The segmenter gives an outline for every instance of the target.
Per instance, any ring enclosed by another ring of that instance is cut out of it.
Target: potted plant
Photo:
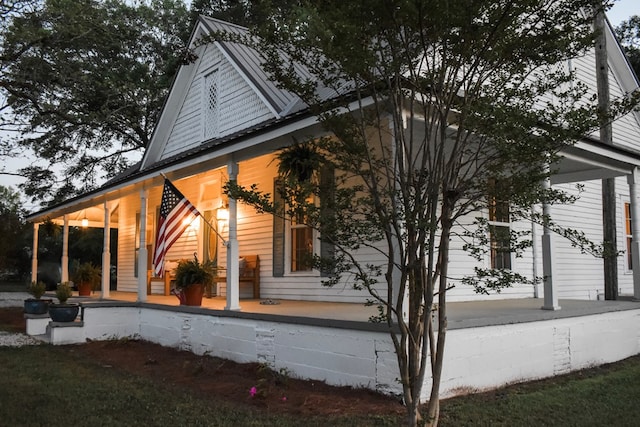
[[[59,303],[57,304],[49,304],[49,314],[53,322],[73,322],[77,316],[79,311],[79,305],[75,304],[67,303],[67,300],[72,296],[72,290],[71,283],[66,282],[58,284],[55,293]]]
[[[295,141],[293,145],[283,148],[276,156],[278,163],[278,171],[280,175],[286,179],[291,179],[300,183],[307,183],[321,167],[325,160],[324,156],[320,153],[318,147],[312,141],[302,142]]]
[[[175,271],[176,296],[180,299],[180,305],[201,306],[205,285],[211,284],[214,276],[214,268],[210,262],[200,263],[194,253],[194,260],[180,260]]]
[[[93,290],[97,289],[101,278],[101,269],[89,262],[78,264],[75,267],[71,278],[78,288],[79,296],[89,296]]]
[[[46,290],[46,284],[42,281],[32,281],[27,287],[27,292],[34,297],[24,300],[24,313],[29,314],[46,314],[48,309],[49,304],[53,301],[50,299],[40,299],[44,294]]]

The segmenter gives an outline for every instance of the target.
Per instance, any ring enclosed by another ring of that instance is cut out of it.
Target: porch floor
[[[618,311],[640,309],[640,302],[627,299],[615,301],[559,300],[560,310],[554,311],[541,309],[544,300],[533,298],[510,299],[464,302],[447,302],[448,329],[457,329],[528,322],[582,316]],[[242,299],[240,305],[242,312],[299,318],[324,319],[368,323],[368,319],[378,313],[376,307],[367,307],[363,304],[288,300]],[[137,301],[137,293],[131,292],[111,291],[109,299],[101,299],[99,292],[95,292],[92,297],[80,301],[87,303],[94,301],[122,301],[133,302]],[[226,301],[224,297],[203,298],[202,307],[197,308],[204,311],[209,310],[224,311]],[[170,306],[179,306],[178,299],[174,296],[148,295],[146,303]]]

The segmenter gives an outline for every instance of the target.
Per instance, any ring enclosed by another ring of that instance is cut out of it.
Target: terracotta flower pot
[[[184,305],[193,306],[201,306],[204,292],[204,286],[201,284],[194,284],[182,289],[182,292],[184,296]]]
[[[79,296],[90,296],[91,294],[92,288],[91,283],[84,282],[78,284],[78,290]]]

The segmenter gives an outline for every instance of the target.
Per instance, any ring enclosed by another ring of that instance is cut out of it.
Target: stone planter
[[[48,310],[49,306],[52,302],[52,299],[34,299],[32,298],[24,300],[24,314],[46,314]]]
[[[76,318],[79,312],[80,308],[78,304],[49,304],[49,315],[52,321],[57,322],[73,322]]]

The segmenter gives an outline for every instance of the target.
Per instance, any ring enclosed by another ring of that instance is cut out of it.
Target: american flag
[[[197,210],[180,192],[169,180],[165,178],[159,218],[158,229],[154,254],[155,276],[163,276],[164,258],[168,250],[184,231],[200,214]]]

